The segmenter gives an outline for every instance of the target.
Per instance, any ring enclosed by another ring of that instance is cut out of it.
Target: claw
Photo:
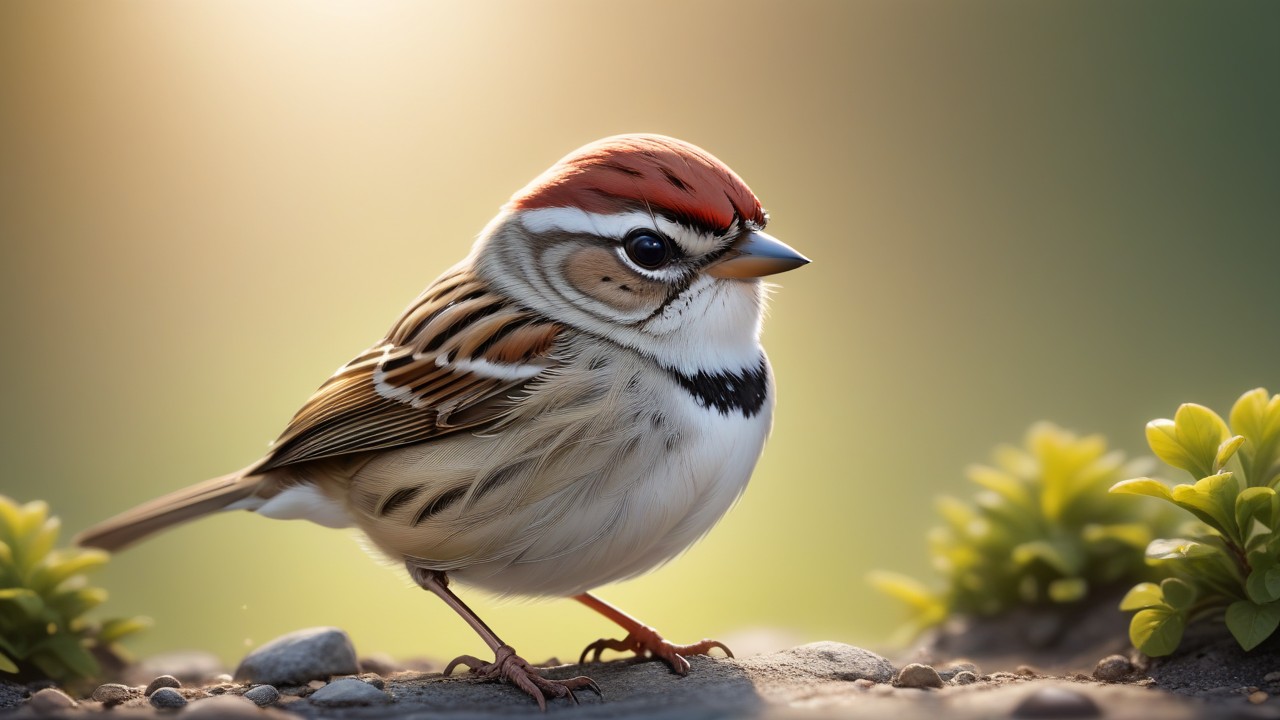
[[[576,705],[579,701],[573,691],[585,687],[603,696],[597,684],[589,678],[580,676],[561,681],[544,678],[526,661],[518,656],[510,646],[504,645],[498,648],[493,662],[484,662],[473,656],[465,655],[456,658],[447,665],[442,674],[447,676],[459,665],[470,667],[470,673],[485,679],[505,679],[532,697],[545,713],[547,699],[567,698]]]
[[[720,649],[730,658],[734,657],[732,651],[725,645],[718,641],[706,639],[700,642],[686,645],[675,645],[664,639],[654,629],[647,627],[641,627],[628,634],[623,640],[611,639],[598,639],[587,646],[580,656],[579,665],[584,664],[588,655],[592,654],[592,662],[599,662],[605,650],[635,653],[634,662],[661,658],[677,675],[686,675],[691,666],[684,655],[707,655],[711,649]]]

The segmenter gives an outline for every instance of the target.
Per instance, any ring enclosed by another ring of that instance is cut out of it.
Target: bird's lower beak
[[[810,260],[782,242],[762,231],[752,231],[739,240],[726,254],[704,270],[711,276],[722,278],[744,278],[759,277],[784,272],[808,264]]]

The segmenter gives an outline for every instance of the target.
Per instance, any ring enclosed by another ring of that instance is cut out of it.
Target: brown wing
[[[255,472],[310,460],[413,444],[500,418],[509,406],[507,398],[555,362],[550,352],[562,328],[496,294],[466,268],[456,268],[436,281],[408,308],[384,340],[338,370],[301,408]]]

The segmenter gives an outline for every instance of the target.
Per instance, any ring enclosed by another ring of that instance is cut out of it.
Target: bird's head
[[[808,259],[763,231],[768,218],[757,198],[737,174],[705,150],[673,138],[646,133],[610,137],[584,146],[561,159],[513,196],[477,244],[477,259],[483,273],[498,282],[507,292],[557,319],[640,346],[652,344],[652,339],[683,336],[711,344],[749,335],[753,348],[763,304],[760,277],[803,266]]]

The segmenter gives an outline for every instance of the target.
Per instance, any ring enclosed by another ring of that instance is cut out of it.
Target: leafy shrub
[[[1126,462],[1121,452],[1108,452],[1106,440],[1097,434],[1083,437],[1044,421],[1029,428],[1022,448],[1001,445],[993,454],[993,465],[969,467],[967,477],[982,488],[971,505],[950,497],[940,497],[937,508],[945,524],[930,531],[929,544],[934,566],[945,578],[945,588],[940,593],[913,579],[893,573],[875,572],[869,579],[878,589],[908,604],[912,615],[907,630],[914,633],[940,623],[951,615],[992,616],[1019,605],[1069,603],[1083,599],[1095,588],[1132,582],[1144,576],[1143,550],[1161,523],[1158,510],[1138,502],[1118,502],[1106,492],[1116,481],[1132,475],[1137,465]]]
[[[1122,601],[1121,610],[1137,611],[1130,624],[1130,637],[1136,647],[1151,656],[1168,655],[1176,649],[1189,622],[1220,617],[1242,648],[1249,651],[1275,632],[1280,623],[1280,519],[1280,500],[1274,488],[1280,480],[1280,398],[1259,387],[1240,396],[1230,412],[1230,425],[1210,409],[1193,403],[1180,406],[1173,419],[1159,419],[1148,423],[1146,433],[1152,451],[1165,462],[1190,473],[1195,482],[1170,488],[1160,481],[1146,477],[1123,481],[1111,489],[1112,493],[1154,496],[1188,511],[1199,520],[1185,525],[1180,537],[1154,540],[1147,549],[1147,559],[1169,575],[1161,584],[1139,583]]]
[[[106,591],[88,585],[84,573],[103,565],[109,557],[100,550],[74,549],[54,550],[61,524],[56,517],[49,517],[47,504],[37,501],[21,506],[0,494],[0,678],[10,675],[21,679],[48,678],[65,684],[97,676],[101,669],[92,651],[113,652],[115,641],[146,626],[145,619],[115,619],[95,625],[82,616],[107,598]]]

